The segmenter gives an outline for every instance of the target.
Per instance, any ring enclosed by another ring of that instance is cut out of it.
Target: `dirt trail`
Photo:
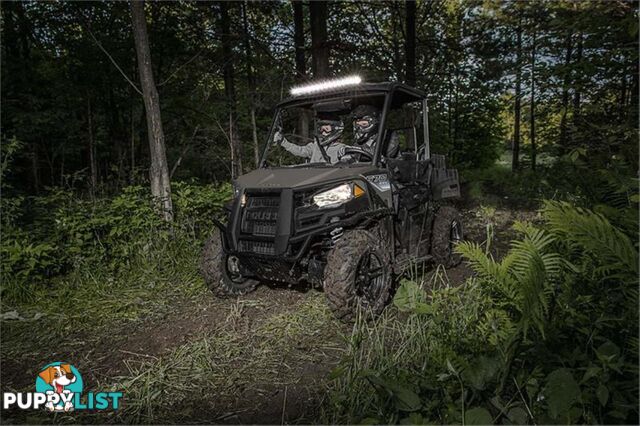
[[[112,327],[100,336],[71,334],[60,346],[17,357],[9,357],[2,351],[2,389],[31,390],[38,367],[52,360],[52,356],[61,360],[74,360],[89,385],[113,383],[113,378],[130,374],[128,366],[160,359],[181,346],[232,329],[240,344],[249,347],[265,343],[257,340],[255,330],[269,323],[277,323],[282,316],[285,322],[288,315],[298,315],[312,304],[323,304],[323,295],[316,290],[302,290],[261,286],[256,292],[236,300],[231,299],[221,300],[204,296],[175,301],[170,312],[163,316]],[[280,363],[274,363],[268,376],[274,383],[264,382],[250,377],[240,384],[235,394],[217,399],[210,420],[221,423],[273,423],[305,421],[318,403],[329,373],[336,365],[345,344],[341,334],[348,334],[350,327],[343,325],[332,325],[317,336],[312,336],[313,330],[300,330],[300,336],[291,337],[292,352],[283,356]],[[480,209],[475,206],[463,210],[466,238],[481,243],[486,240],[488,223],[495,233],[491,251],[499,258],[508,248],[508,242],[514,235],[510,228],[515,220],[532,220],[536,214],[528,211]],[[446,272],[451,285],[459,285],[473,273],[465,264]],[[308,354],[319,354],[311,363]],[[283,328],[282,332],[289,336],[290,332]],[[246,360],[239,359],[240,366]]]

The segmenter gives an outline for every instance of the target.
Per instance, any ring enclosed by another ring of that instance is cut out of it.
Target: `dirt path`
[[[76,335],[72,332],[59,345],[18,355],[2,350],[2,389],[30,391],[39,367],[53,360],[71,360],[82,373],[89,389],[112,385],[150,369],[161,368],[170,361],[180,360],[180,353],[201,350],[202,343],[215,342],[220,346],[204,354],[217,360],[211,371],[216,398],[204,396],[193,401],[194,410],[209,410],[206,415],[194,411],[193,418],[218,423],[291,423],[312,421],[317,412],[330,371],[336,366],[346,346],[344,336],[349,334],[350,326],[334,322],[325,305],[323,294],[316,290],[302,290],[261,286],[256,292],[238,299],[218,300],[204,293],[196,297],[176,300],[165,315],[110,327],[107,331],[98,335],[87,333]],[[463,210],[466,238],[481,243],[487,239],[487,224],[493,233],[492,252],[499,257],[505,253],[514,232],[509,229],[515,220],[530,220],[536,218],[533,212],[473,207]],[[464,264],[445,272],[451,285],[460,285],[473,272]],[[9,420],[17,422],[24,420],[20,413],[10,413]],[[14,324],[4,322],[3,329],[11,328]],[[166,386],[159,380],[157,386]]]

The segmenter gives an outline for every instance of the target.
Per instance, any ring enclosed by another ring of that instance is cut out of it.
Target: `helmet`
[[[353,132],[355,141],[359,144],[363,144],[373,135],[377,132],[378,128],[380,113],[379,109],[377,107],[370,105],[361,105],[353,110]]]
[[[344,124],[341,120],[337,119],[327,118],[321,118],[316,121],[316,133],[321,145],[326,146],[340,138],[343,132],[344,128]]]

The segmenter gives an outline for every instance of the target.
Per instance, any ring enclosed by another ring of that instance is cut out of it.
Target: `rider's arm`
[[[302,146],[292,143],[283,138],[282,143],[281,141],[281,146],[293,155],[306,158],[310,158],[312,153],[312,143]]]
[[[330,160],[331,164],[334,164],[341,160],[344,156],[344,152],[347,145],[340,143],[334,143],[329,145],[325,150]]]

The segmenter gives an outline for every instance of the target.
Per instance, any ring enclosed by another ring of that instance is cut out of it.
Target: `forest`
[[[49,413],[43,410],[3,409],[3,423],[469,424],[639,424],[638,209],[639,41],[637,0],[597,0],[200,1],[128,1],[1,1],[0,194],[0,380],[2,392],[31,392],[40,368],[54,361],[71,362],[83,375],[85,391],[123,391],[123,406],[119,410]],[[455,249],[464,262],[455,268],[417,266],[402,276],[390,306],[375,320],[359,314],[352,324],[336,321],[319,289],[266,285],[238,298],[216,299],[205,286],[199,268],[201,249],[234,192],[234,179],[259,167],[277,104],[289,97],[293,86],[354,74],[369,82],[401,82],[427,93],[431,148],[460,171],[462,197],[455,203],[462,213],[465,238]]]

